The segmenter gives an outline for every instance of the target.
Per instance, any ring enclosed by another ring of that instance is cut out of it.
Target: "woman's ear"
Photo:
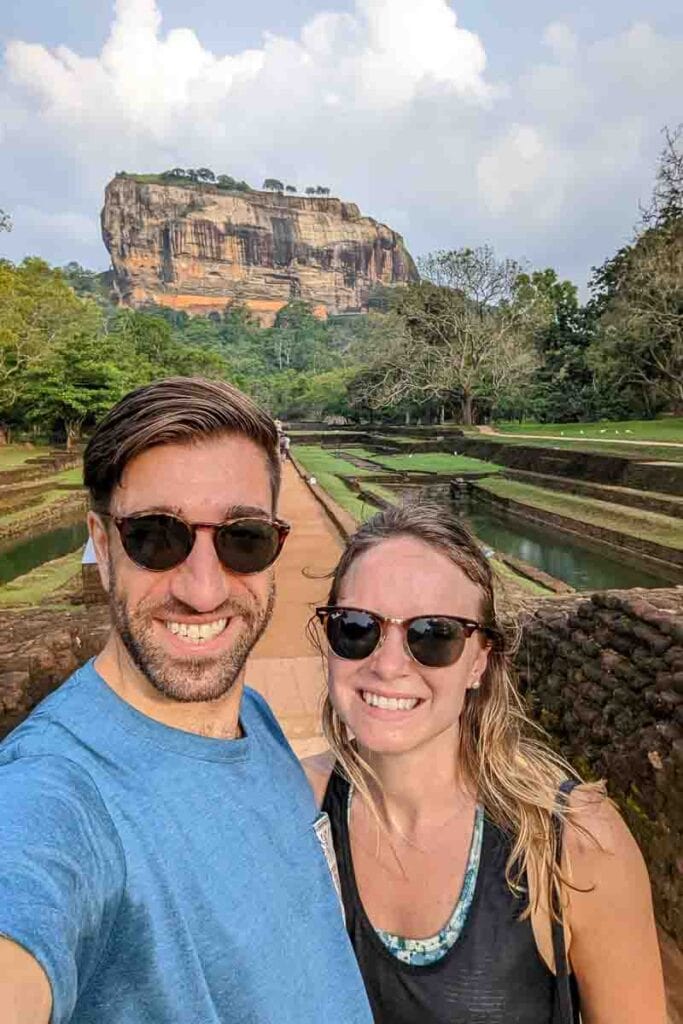
[[[481,679],[487,667],[490,648],[490,643],[486,642],[478,650],[471,668],[470,675],[470,680],[468,684],[468,689],[478,690],[481,684]]]
[[[104,521],[96,512],[89,511],[87,517],[88,530],[96,553],[98,569],[102,585],[105,591],[109,592],[110,583],[109,564],[109,533]]]

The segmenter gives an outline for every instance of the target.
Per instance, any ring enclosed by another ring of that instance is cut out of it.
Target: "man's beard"
[[[169,619],[175,614],[181,615],[193,614],[194,610],[172,599],[148,608],[143,604],[131,613],[123,595],[118,592],[113,567],[110,563],[110,608],[112,624],[124,644],[133,663],[157,691],[174,700],[187,703],[217,700],[229,692],[238,678],[251,651],[265,630],[272,615],[275,597],[275,588],[272,576],[265,606],[243,600],[233,600],[215,611],[215,619],[240,616],[244,625],[230,648],[212,657],[171,657],[153,638],[152,616],[161,613]]]

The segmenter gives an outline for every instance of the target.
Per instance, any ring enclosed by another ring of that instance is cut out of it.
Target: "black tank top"
[[[559,925],[553,928],[553,942],[558,973],[556,978],[538,954],[530,919],[518,920],[527,903],[511,893],[505,878],[505,866],[510,850],[509,840],[486,817],[475,892],[463,929],[452,948],[438,961],[428,966],[414,966],[401,962],[385,947],[366,915],[360,899],[353,870],[348,827],[349,783],[333,770],[322,806],[330,818],[340,877],[347,927],[368,993],[375,1024],[578,1024],[578,998],[573,978],[568,975],[563,930]]]

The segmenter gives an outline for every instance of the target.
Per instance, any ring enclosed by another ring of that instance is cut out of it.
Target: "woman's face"
[[[404,647],[404,630],[396,624],[389,624],[383,643],[367,659],[356,661],[344,660],[329,652],[329,689],[333,706],[364,749],[377,753],[403,753],[430,743],[450,732],[455,744],[458,738],[458,725],[467,689],[478,681],[485,668],[488,655],[485,638],[478,630],[466,641],[462,655],[453,665],[435,668],[423,666],[413,659]],[[446,556],[420,540],[405,536],[379,542],[355,560],[341,583],[338,605],[369,610],[385,617],[406,618],[422,615],[452,615],[480,621],[481,615],[481,590]],[[415,707],[398,709],[374,706],[370,701],[375,697],[415,699]]]

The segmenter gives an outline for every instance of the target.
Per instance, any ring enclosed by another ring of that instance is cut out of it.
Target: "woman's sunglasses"
[[[426,667],[444,667],[454,664],[461,656],[467,639],[478,630],[494,640],[494,631],[473,620],[455,616],[427,615],[402,619],[382,616],[366,610],[335,606],[316,607],[316,615],[324,628],[330,648],[335,655],[345,660],[361,660],[370,656],[383,643],[389,623],[398,625],[403,629],[405,649],[416,662]]]
[[[176,567],[187,559],[194,545],[197,529],[212,529],[216,553],[223,566],[234,573],[248,575],[262,572],[277,559],[291,527],[284,521],[255,518],[241,518],[218,523],[189,523],[174,515],[162,513],[140,513],[122,517],[109,516],[116,525],[126,554],[139,567],[156,572],[167,571]]]

